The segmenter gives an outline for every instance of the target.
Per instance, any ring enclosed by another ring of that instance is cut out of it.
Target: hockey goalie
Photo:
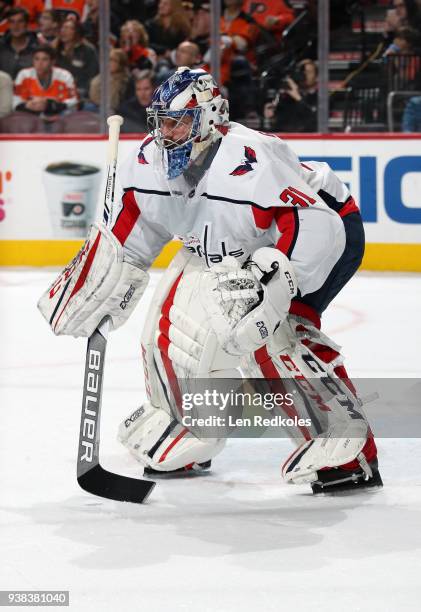
[[[124,195],[114,208],[111,226],[94,224],[81,251],[41,299],[38,306],[56,335],[90,336],[105,315],[111,317],[114,330],[124,323],[138,302],[148,284],[148,269],[163,247],[177,235],[184,244],[163,275],[150,304],[142,337],[142,350],[147,400],[120,425],[118,436],[124,446],[142,464],[146,473],[204,470],[224,447],[224,438],[194,436],[180,420],[181,381],[202,378],[245,378],[299,382],[300,392],[293,408],[296,414],[311,417],[312,427],[299,427],[291,437],[297,446],[281,467],[283,478],[290,484],[310,483],[314,492],[381,485],[375,441],[352,383],[348,378],[339,347],[321,331],[321,318],[328,305],[359,268],[364,250],[364,230],[359,210],[349,191],[324,162],[300,162],[292,150],[278,137],[257,132],[229,120],[228,106],[211,75],[202,70],[181,68],[154,92],[148,114],[149,134],[121,166],[119,176]],[[329,393],[321,394],[321,381]]]

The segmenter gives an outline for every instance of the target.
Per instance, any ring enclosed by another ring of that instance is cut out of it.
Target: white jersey
[[[203,259],[205,265],[210,266],[221,261],[224,256],[231,255],[244,262],[258,247],[269,246],[282,250],[293,263],[302,296],[320,288],[345,249],[345,233],[341,215],[358,210],[344,184],[333,174],[328,165],[317,162],[300,163],[293,151],[278,137],[257,132],[232,122],[209,168],[194,189],[185,197],[172,197],[164,173],[161,177],[154,167],[156,157],[156,146],[152,137],[148,135],[123,164],[120,171],[120,181],[124,194],[117,209],[112,230],[124,247],[126,259],[147,269],[166,243],[175,236],[181,239],[186,249]]]

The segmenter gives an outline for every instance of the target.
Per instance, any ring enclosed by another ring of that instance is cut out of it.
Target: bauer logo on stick
[[[97,422],[98,400],[98,395],[100,387],[100,378],[99,373],[101,362],[101,355],[99,351],[90,349],[88,355],[88,371],[86,379],[86,393],[84,407],[84,415],[81,433],[82,434],[81,445],[84,449],[84,453],[80,458],[81,461],[86,461],[90,463],[93,461],[95,433]]]

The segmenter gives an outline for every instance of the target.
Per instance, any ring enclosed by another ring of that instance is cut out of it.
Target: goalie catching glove
[[[245,355],[253,352],[268,342],[276,329],[287,317],[291,300],[297,294],[297,284],[292,264],[284,254],[275,248],[262,247],[254,253],[251,261],[245,263],[245,267],[241,268],[238,260],[233,257],[227,257],[219,264],[214,266],[203,274],[201,295],[203,305],[209,316],[213,328],[220,344],[227,353],[234,355]]]
[[[56,335],[90,336],[105,316],[111,316],[113,330],[120,327],[128,318],[145,290],[149,277],[147,273],[130,263],[123,260],[123,247],[107,227],[101,224],[94,224],[91,228],[86,241],[77,255],[64,270],[38,302],[38,307]]]

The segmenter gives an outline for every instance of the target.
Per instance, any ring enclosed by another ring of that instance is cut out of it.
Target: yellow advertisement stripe
[[[70,261],[82,245],[83,241],[29,240],[1,240],[0,245],[0,266],[62,266]],[[421,272],[421,244],[368,243],[366,247],[365,255],[361,268],[367,270],[402,271]],[[160,268],[166,267],[179,249],[181,245],[177,240],[167,244],[152,266]]]
[[[416,243],[410,244],[374,243],[367,243],[361,269],[370,270],[421,272],[421,244]]]

